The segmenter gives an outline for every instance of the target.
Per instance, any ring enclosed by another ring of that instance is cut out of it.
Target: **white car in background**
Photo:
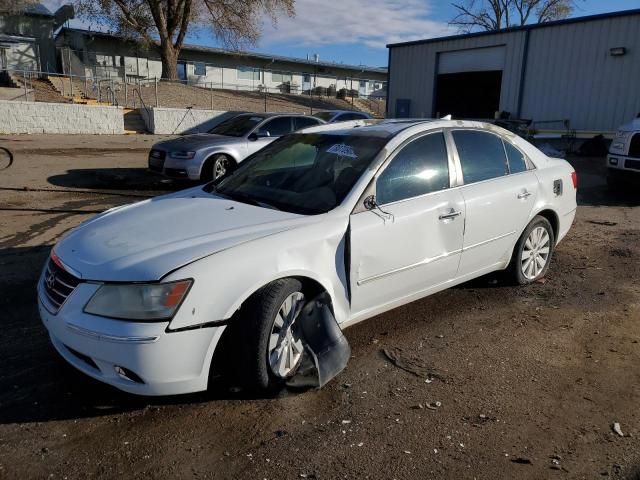
[[[611,188],[616,188],[626,183],[640,183],[640,115],[633,121],[620,127],[611,145],[607,159],[608,174],[607,179],[608,183]]]
[[[168,395],[206,390],[224,332],[230,331],[225,359],[239,366],[242,379],[251,387],[268,388],[290,378],[299,366],[306,343],[300,328],[303,306],[323,293],[340,329],[490,272],[508,269],[516,283],[530,284],[546,274],[554,249],[571,228],[576,210],[576,173],[566,161],[548,157],[516,134],[478,121],[436,121],[356,122],[316,127],[278,139],[239,165],[234,172],[216,182],[107,211],[73,230],[55,246],[38,283],[39,311],[55,348],[73,366],[90,376],[128,392],[147,395]]]

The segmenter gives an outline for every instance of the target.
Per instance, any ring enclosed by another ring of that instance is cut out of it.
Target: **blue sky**
[[[313,0],[296,0],[296,18],[279,18],[277,26],[273,26],[268,18],[264,22],[263,35],[258,45],[250,50],[266,53],[304,58],[317,53],[322,60],[371,66],[387,66],[387,43],[434,37],[458,33],[447,23],[456,13],[447,0],[340,0],[336,2]],[[629,9],[640,8],[640,0],[579,0],[574,16],[581,16]],[[188,39],[189,43],[220,46],[205,30]],[[65,0],[48,0],[43,3],[53,10]],[[76,21],[74,26],[87,27],[81,22]]]

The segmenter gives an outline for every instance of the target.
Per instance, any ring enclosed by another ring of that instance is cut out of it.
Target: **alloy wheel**
[[[227,173],[229,166],[229,161],[224,155],[220,155],[214,160],[213,169],[213,179],[215,180],[223,176]]]
[[[281,378],[288,378],[297,368],[301,360],[304,347],[297,328],[296,321],[304,305],[304,295],[299,292],[294,292],[286,298],[278,310],[271,331],[269,338],[268,353],[268,361],[270,369],[275,376]]]
[[[524,245],[521,256],[521,270],[523,275],[529,280],[535,280],[543,271],[549,260],[551,251],[550,236],[547,230],[543,226],[538,226],[531,231]]]

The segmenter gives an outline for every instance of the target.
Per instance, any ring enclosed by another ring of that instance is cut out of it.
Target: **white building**
[[[384,97],[386,93],[387,68],[376,68],[235,51],[186,44],[180,52],[178,64],[179,79],[189,84],[208,87],[243,90],[260,90],[266,88],[270,91],[281,91],[285,93],[306,93],[314,89],[328,89],[330,93],[344,89],[357,91],[361,96],[375,95]],[[162,68],[159,55],[152,49],[112,34],[75,29],[63,28],[55,38],[63,72],[75,75],[103,78],[112,77],[123,79],[125,75],[134,78],[161,78]]]

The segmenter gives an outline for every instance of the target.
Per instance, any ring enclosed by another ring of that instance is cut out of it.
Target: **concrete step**
[[[124,129],[126,134],[143,133],[147,133],[146,125],[143,119],[138,110],[124,109],[123,113],[124,119]]]

